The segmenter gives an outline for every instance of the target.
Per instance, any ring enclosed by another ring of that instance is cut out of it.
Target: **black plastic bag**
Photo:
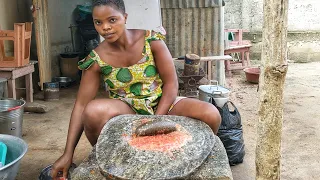
[[[217,106],[213,99],[211,99],[212,104],[216,106],[220,113],[222,121],[217,134],[223,143],[226,150],[229,161],[229,164],[233,166],[243,162],[243,161],[245,154],[244,144],[243,133],[240,114],[238,110],[232,102],[230,101],[227,103],[221,108]],[[228,104],[232,105],[234,109],[233,111],[230,111]]]

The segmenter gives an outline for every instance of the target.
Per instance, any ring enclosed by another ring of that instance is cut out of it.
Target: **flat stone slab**
[[[215,143],[213,148],[211,152],[205,161],[198,169],[198,170],[191,174],[187,177],[180,179],[191,180],[233,180],[232,173],[229,164],[227,155],[224,147],[219,137],[215,136]],[[96,158],[96,147],[93,147],[91,154],[74,170],[71,176],[71,180],[108,180],[117,179],[117,178],[109,176],[104,177],[101,172]]]
[[[130,115],[122,115],[111,119],[104,127],[99,137],[96,147],[96,154],[98,165],[102,174],[106,177],[112,177],[120,179],[174,179],[187,177],[198,169],[204,162],[212,151],[215,141],[214,134],[208,125],[197,120],[185,117],[177,116],[152,116]],[[176,131],[165,134],[161,134],[150,136],[137,137],[134,130],[142,124],[156,122],[170,122],[174,122],[177,127]]]

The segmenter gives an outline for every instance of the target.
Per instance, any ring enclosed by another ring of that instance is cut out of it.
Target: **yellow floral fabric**
[[[163,84],[156,67],[151,49],[150,42],[152,41],[165,39],[161,33],[156,33],[152,36],[152,31],[147,30],[145,37],[145,44],[144,49],[142,53],[143,57],[137,64],[127,67],[119,68],[113,67],[102,61],[98,54],[94,50],[89,54],[87,58],[79,62],[79,69],[84,70],[90,68],[93,63],[98,63],[101,69],[103,75],[104,81],[107,86],[109,90],[109,97],[115,99],[119,99],[125,102],[132,107],[132,108],[136,113],[146,115],[151,115],[155,113],[155,110],[162,95],[162,86]]]

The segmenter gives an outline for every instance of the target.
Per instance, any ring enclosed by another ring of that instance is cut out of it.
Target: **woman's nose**
[[[111,26],[109,24],[105,23],[103,26],[103,30],[106,31],[107,31],[111,30]]]

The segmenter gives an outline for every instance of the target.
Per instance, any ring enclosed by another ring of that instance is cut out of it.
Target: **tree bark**
[[[281,140],[283,113],[283,104],[284,84],[288,66],[287,65],[287,33],[288,11],[288,0],[264,0],[264,18],[262,55],[261,57],[262,61],[259,88],[260,92],[259,107],[258,133],[256,149],[256,180],[276,180],[280,179]]]

